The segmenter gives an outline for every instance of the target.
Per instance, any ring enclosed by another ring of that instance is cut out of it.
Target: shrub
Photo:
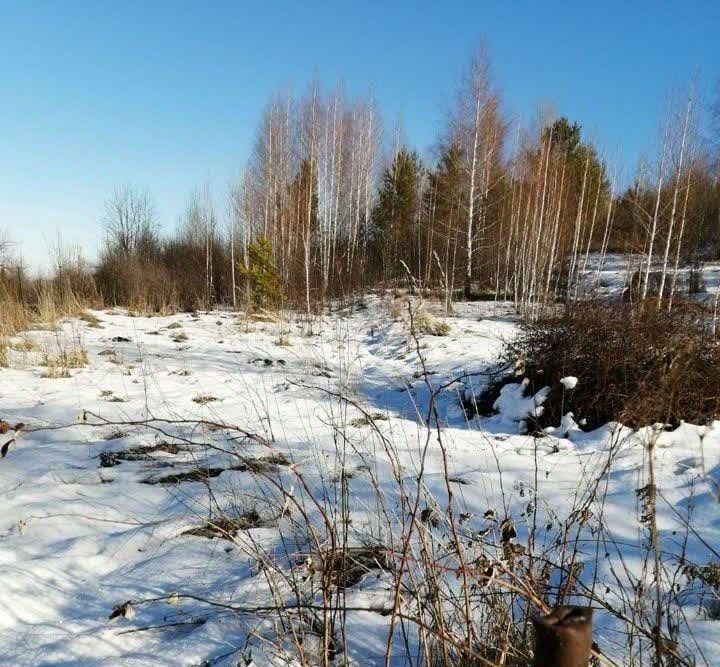
[[[687,277],[687,291],[690,296],[701,294],[706,292],[706,287],[702,271],[702,267],[692,267]]]
[[[629,301],[636,302],[641,300],[643,286],[645,279],[645,270],[636,270],[630,276],[624,292],[625,299]],[[661,272],[657,271],[651,271],[648,277],[647,296],[652,297],[656,297],[659,293],[662,276]]]
[[[523,325],[519,336],[506,347],[509,360],[521,359],[532,390],[548,385],[551,389],[540,425],[558,424],[563,412],[572,411],[578,421],[586,419],[586,426],[592,428],[614,419],[634,427],[660,422],[676,425],[681,420],[702,423],[720,415],[720,376],[716,373],[720,360],[720,346],[708,331],[706,314],[696,302],[679,302],[671,312],[657,306],[657,301],[649,300],[642,306],[634,307],[625,303],[601,304],[597,303],[577,304],[565,312]],[[565,390],[559,382],[561,378],[573,375],[580,381],[573,390]]]
[[[166,268],[153,261],[147,261],[141,258],[108,257],[102,257],[95,276],[96,282],[105,303],[109,305],[123,305],[134,311],[145,313],[169,313],[177,310],[178,292],[171,275]]]

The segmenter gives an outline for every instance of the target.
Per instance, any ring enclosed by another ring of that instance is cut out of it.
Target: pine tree
[[[400,259],[410,266],[418,265],[413,260],[416,250],[416,240],[421,200],[421,187],[422,165],[416,152],[403,148],[398,151],[391,164],[384,172],[377,202],[372,215],[372,228],[371,245],[373,255],[380,264],[380,274],[385,281],[405,274]],[[389,257],[392,263],[386,261]]]
[[[565,117],[559,117],[550,127],[546,127],[543,132],[543,142],[548,141],[552,135],[553,146],[569,155],[575,155],[581,140],[581,126],[576,122],[570,124],[569,120]]]
[[[249,307],[260,309],[277,309],[280,305],[282,298],[282,292],[280,276],[272,260],[273,253],[271,244],[267,237],[261,237],[248,245],[248,264],[241,263],[238,267],[241,281],[247,287],[249,299]]]
[[[441,148],[441,153],[436,169],[428,174],[428,185],[425,191],[424,222],[427,251],[426,263],[429,268],[433,264],[440,274],[441,283],[446,293],[446,309],[450,309],[450,299],[454,285],[458,251],[463,241],[462,236],[464,230],[462,221],[464,181],[462,148],[455,141]]]

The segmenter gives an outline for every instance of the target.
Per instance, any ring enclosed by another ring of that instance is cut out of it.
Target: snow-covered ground
[[[596,293],[602,296],[617,296],[623,293],[630,281],[632,275],[645,270],[645,255],[610,254],[606,256],[599,272],[601,256],[597,253],[591,253],[586,264],[583,260],[580,267],[581,288],[590,293]],[[689,266],[679,267],[676,281],[676,293],[683,298],[691,297],[700,301],[713,302],[720,287],[720,262],[705,262],[699,270],[701,278],[694,287],[698,290],[693,295],[687,295],[693,269]],[[659,275],[662,268],[661,258],[657,258],[652,264],[652,272]],[[672,281],[672,272],[668,277],[668,281]]]
[[[472,548],[493,555],[503,517],[511,519],[524,545],[531,525],[536,523],[535,553],[555,554],[559,530],[581,506],[590,514],[577,543],[582,576],[612,607],[626,609],[628,590],[643,571],[646,539],[639,490],[647,483],[646,439],[656,436],[655,467],[663,564],[684,588],[682,646],[701,665],[715,664],[720,645],[720,620],[683,574],[683,567],[720,561],[720,506],[713,480],[720,466],[720,422],[704,433],[688,424],[673,432],[635,434],[613,425],[585,434],[568,418],[561,429],[540,439],[519,433],[518,422],[535,406],[510,385],[499,402],[501,413],[486,420],[466,418],[458,399],[471,380],[451,380],[490,368],[515,326],[509,307],[490,303],[459,304],[448,335],[412,338],[403,322],[394,321],[386,304],[376,297],[363,308],[329,314],[318,321],[250,322],[229,312],[137,318],[119,312],[95,312],[100,324],[77,320],[64,322],[59,332],[33,331],[26,336],[37,344],[12,353],[11,368],[0,371],[0,418],[27,424],[0,463],[0,647],[0,665],[192,665],[281,664],[282,632],[262,609],[294,594],[267,572],[275,568],[313,598],[313,540],[297,541],[298,506],[309,507],[307,520],[323,532],[321,508],[334,515],[338,486],[347,486],[348,542],[389,539],[383,528],[405,523],[399,482],[413,489],[422,468],[422,503],[433,511],[422,529],[444,540],[448,487]],[[384,664],[394,576],[390,571],[373,569],[345,589],[349,657],[359,665]],[[621,624],[612,613],[596,612],[596,641],[620,665],[627,650]],[[206,534],[222,516],[255,516],[252,527],[239,529],[234,540]],[[58,372],[43,359],[86,349],[88,365]],[[425,421],[434,391],[443,444]],[[592,539],[592,525],[604,527],[604,543]],[[585,497],[595,479],[602,479],[597,497]],[[397,648],[392,664],[407,664],[407,656]]]

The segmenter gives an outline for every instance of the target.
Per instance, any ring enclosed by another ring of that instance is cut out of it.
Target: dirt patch
[[[254,459],[248,459],[238,466],[233,469],[244,472],[265,473],[272,472],[281,466],[288,466],[290,463],[286,457],[278,453]]]
[[[176,484],[184,482],[205,482],[212,478],[217,477],[223,472],[230,470],[234,468],[226,468],[215,467],[211,468],[196,468],[182,472],[172,473],[161,477],[142,480],[142,484],[157,485]]]
[[[205,405],[210,403],[220,401],[217,397],[210,395],[198,395],[191,400],[196,403],[201,405]]]
[[[248,361],[248,363],[256,365],[261,365],[266,367],[270,367],[274,365],[278,365],[283,366],[287,363],[285,359],[280,359],[274,360],[270,358],[257,357]]]
[[[102,452],[100,455],[100,467],[113,467],[125,461],[144,461],[155,460],[153,454],[160,452],[175,455],[181,451],[181,447],[174,443],[161,443],[151,446],[145,446],[114,452]]]
[[[209,539],[219,538],[224,539],[231,540],[238,532],[268,526],[271,522],[262,518],[257,510],[252,509],[236,517],[221,516],[213,519],[198,527],[183,532],[182,535],[201,537]]]
[[[128,433],[120,430],[114,430],[105,436],[104,440],[108,441],[120,439],[127,437]]]
[[[329,573],[332,581],[339,588],[349,588],[359,583],[365,575],[372,571],[391,571],[394,564],[386,548],[380,545],[349,548],[344,550],[327,551],[320,554],[319,559],[324,572]]]
[[[178,484],[184,482],[206,482],[210,479],[217,477],[222,473],[227,471],[242,472],[248,472],[260,474],[267,474],[277,471],[278,467],[289,465],[289,461],[281,455],[277,454],[253,459],[249,458],[234,466],[224,467],[195,468],[158,477],[146,479],[141,483],[156,485]]]
[[[350,425],[356,428],[360,428],[366,426],[368,426],[377,421],[387,421],[388,417],[383,413],[379,412],[376,412],[369,415],[364,415],[360,417],[351,420]]]

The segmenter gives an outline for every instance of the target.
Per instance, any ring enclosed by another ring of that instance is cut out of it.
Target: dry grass
[[[216,397],[211,395],[206,395],[202,394],[194,397],[192,401],[200,405],[204,405],[215,402],[221,400]]]
[[[30,352],[36,348],[29,338],[27,343],[12,341],[18,334],[33,329],[45,329],[54,330],[59,319],[70,316],[78,316],[92,326],[99,326],[99,320],[86,311],[81,299],[74,292],[69,285],[56,285],[54,280],[25,281],[19,271],[18,277],[12,280],[0,278],[0,365],[7,365],[9,361],[8,348],[21,352]]]
[[[40,344],[34,339],[26,336],[20,336],[9,341],[8,347],[13,350],[20,353],[38,352],[41,348]]]
[[[32,317],[30,311],[20,303],[8,289],[4,286],[0,284],[0,366],[7,367],[10,361],[9,350],[11,347],[11,339],[22,331],[28,330],[32,323]]]
[[[79,319],[87,324],[91,328],[102,328],[102,323],[100,319],[91,312],[87,310],[83,310],[79,315]]]
[[[409,297],[395,299],[390,303],[389,310],[394,321],[403,321],[410,331],[419,335],[445,336],[450,333],[450,327],[446,320],[437,316],[428,310],[426,303],[423,300],[416,303]]]
[[[28,279],[20,269],[14,269],[0,275],[0,366],[8,366],[12,361],[10,350],[22,355],[38,351],[38,343],[32,339],[18,334],[32,330],[56,330],[58,321],[65,317],[78,317],[92,327],[100,327],[100,321],[85,309],[97,302],[91,278],[87,272],[70,280],[67,276],[48,279]],[[46,355],[45,364],[47,377],[67,377],[69,368],[84,366],[88,362],[84,351],[74,350],[60,355]]]
[[[398,448],[408,445],[383,436],[370,412],[366,419],[373,427],[374,453],[382,452],[391,467],[396,492],[388,503],[387,488],[368,466],[358,478],[369,484],[355,497],[350,475],[335,475],[313,490],[302,467],[290,467],[286,481],[273,469],[253,469],[257,486],[252,492],[221,485],[230,496],[241,499],[241,507],[197,517],[198,523],[182,535],[229,541],[255,564],[276,605],[269,613],[276,622],[254,636],[256,642],[296,665],[343,664],[347,657],[346,606],[381,615],[388,628],[386,655],[418,655],[417,664],[426,667],[462,667],[476,665],[527,667],[532,664],[532,617],[572,598],[597,608],[603,600],[602,588],[583,574],[583,567],[593,559],[578,552],[593,548],[580,535],[611,543],[613,538],[594,509],[602,501],[602,470],[595,479],[584,480],[566,507],[553,509],[549,523],[543,509],[535,519],[533,511],[515,521],[498,506],[481,518],[470,515],[459,496],[451,504],[440,489],[434,497],[421,477],[411,482],[398,462]],[[636,580],[615,582],[631,592],[626,599],[616,596],[603,613],[622,623],[631,656],[625,664],[639,666],[651,663],[633,656],[648,655],[659,664],[690,665],[664,635],[655,633],[653,608],[646,591],[653,589],[652,573],[646,567]],[[230,468],[193,469],[145,481],[149,484],[176,484],[194,482],[206,484],[220,504],[226,496],[211,485],[226,470],[244,470],[243,465]],[[679,617],[678,601],[688,589],[667,585],[674,577],[671,566],[661,574],[663,589],[661,604],[675,623]],[[354,597],[352,589],[365,584],[387,590],[384,601]],[[357,522],[353,512],[359,497],[377,509],[367,523]],[[282,539],[265,546],[252,531],[271,526],[281,531]],[[714,569],[704,568],[687,575],[714,586]],[[429,429],[427,434],[444,452],[447,446],[441,430]],[[354,439],[349,422],[337,423],[345,438]],[[599,650],[618,645],[602,635]],[[652,552],[648,548],[638,555],[651,563]],[[653,655],[653,639],[658,636],[657,649],[663,655]],[[447,486],[453,481],[447,468],[443,468]],[[348,467],[342,453],[336,464]],[[645,501],[639,511],[645,516],[648,510]],[[527,489],[533,499],[538,489]],[[639,517],[641,530],[648,528]],[[603,660],[592,664],[614,664]]]
[[[420,334],[436,336],[447,336],[450,332],[450,326],[445,320],[427,311],[424,307],[420,307],[414,315],[413,322],[415,330]]]
[[[182,419],[183,446],[197,451],[218,446],[224,455],[235,459],[213,467],[171,468],[142,482],[153,485],[204,484],[213,503],[207,512],[196,513],[187,536],[233,541],[233,548],[249,560],[264,591],[261,603],[270,623],[253,628],[252,650],[266,648],[278,661],[302,665],[347,664],[356,636],[348,639],[347,612],[351,609],[382,616],[388,634],[377,652],[393,657],[412,654],[423,667],[462,667],[482,664],[526,667],[532,663],[532,617],[557,605],[576,603],[601,608],[613,630],[598,637],[599,651],[627,654],[626,665],[692,665],[674,642],[687,625],[682,616],[690,577],[708,589],[717,578],[710,567],[677,575],[688,562],[681,545],[691,529],[679,527],[676,544],[666,544],[662,571],[653,572],[652,524],[655,494],[638,495],[637,527],[643,538],[632,555],[640,567],[614,569],[598,578],[597,560],[620,547],[604,515],[605,479],[622,444],[614,441],[605,460],[588,468],[564,503],[550,507],[538,480],[539,464],[523,484],[499,475],[486,509],[468,501],[474,480],[463,481],[452,465],[452,445],[438,419],[417,423],[420,441],[405,440],[400,430],[377,422],[386,416],[363,408],[354,394],[326,397],[328,401],[326,417],[340,445],[333,455],[309,439],[302,464],[281,456],[248,460],[247,442],[274,448],[281,445],[268,435],[227,425],[211,432],[201,420],[191,430]],[[482,442],[496,459],[504,446],[490,437]],[[427,380],[418,332],[410,332]],[[258,531],[272,526],[281,539],[265,540]],[[656,626],[657,609],[665,610],[669,628]],[[410,447],[419,446],[412,466],[402,460]],[[141,459],[147,451],[131,449],[123,460]],[[368,590],[382,591],[382,597],[354,595]],[[117,465],[119,455],[108,455],[107,465]],[[439,395],[427,382],[433,404]],[[226,601],[216,613],[228,613]],[[213,397],[197,396],[199,404]],[[147,604],[158,604],[155,593]]]
[[[9,294],[6,291],[0,300],[0,311],[3,315],[0,318],[0,333],[6,336],[11,336],[21,331],[29,329],[33,322],[33,317],[32,312]]]
[[[57,355],[46,355],[42,365],[46,368],[41,377],[54,379],[70,377],[70,369],[75,369],[87,366],[88,362],[87,352],[82,347],[77,347],[67,352],[63,352]]]
[[[9,365],[10,359],[9,350],[12,345],[11,339],[20,332],[29,329],[32,323],[32,317],[30,311],[20,303],[8,289],[4,286],[0,284],[0,366],[5,367]]]
[[[224,514],[215,517],[201,526],[187,530],[182,534],[191,536],[202,537],[209,539],[217,538],[231,540],[236,536],[239,531],[246,531],[267,526],[271,521],[263,517],[257,509],[253,507],[233,516],[229,516]]]

